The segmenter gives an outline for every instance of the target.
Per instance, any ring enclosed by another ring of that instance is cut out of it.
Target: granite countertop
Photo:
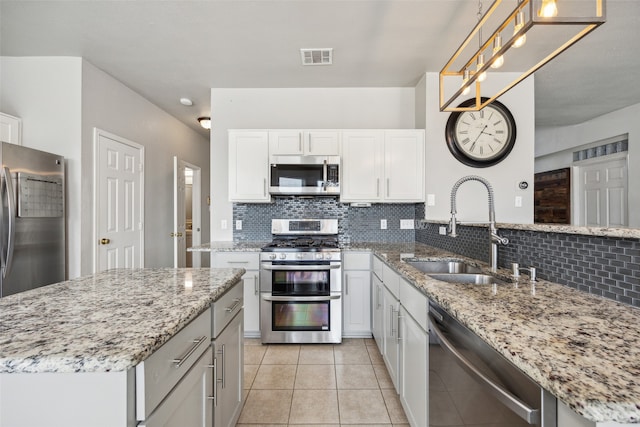
[[[150,355],[239,281],[244,269],[184,269],[160,268],[156,269],[116,269],[0,298],[0,373],[85,372],[124,371],[136,365]]]
[[[194,252],[220,252],[235,251],[254,252],[258,252],[268,243],[267,241],[261,242],[244,242],[222,241],[216,241],[188,248],[187,251]]]
[[[489,266],[478,261],[420,244],[374,244],[353,244],[344,250],[370,250],[386,259],[386,263],[451,314],[539,384],[585,418],[598,422],[640,423],[640,311],[636,308],[543,280],[531,283],[525,275],[517,282],[495,285],[479,285],[447,283],[432,279],[400,259],[411,257],[425,260],[446,258],[462,260],[484,268]],[[501,268],[497,274],[508,281],[510,272]]]

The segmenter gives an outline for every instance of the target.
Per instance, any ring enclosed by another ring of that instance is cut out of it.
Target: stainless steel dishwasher
[[[429,426],[473,426],[489,424],[493,427],[513,427],[528,426],[557,427],[556,407],[557,403],[556,398],[537,384],[472,332],[462,325],[437,304],[430,302],[429,307],[429,382]]]

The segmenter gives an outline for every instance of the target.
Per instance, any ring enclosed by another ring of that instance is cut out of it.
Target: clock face
[[[515,122],[512,115],[506,107],[497,101],[493,102],[481,110],[477,111],[453,112],[449,118],[446,128],[446,138],[449,149],[455,157],[463,163],[473,167],[485,167],[493,165],[503,160],[511,151],[515,142],[516,132]],[[468,106],[476,102],[474,98],[461,103],[460,107]]]

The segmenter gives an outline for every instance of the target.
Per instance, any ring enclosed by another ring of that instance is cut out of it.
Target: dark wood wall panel
[[[534,177],[534,223],[571,224],[571,195],[570,168],[561,169],[537,173]]]

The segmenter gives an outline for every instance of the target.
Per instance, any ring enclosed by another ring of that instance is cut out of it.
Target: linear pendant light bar
[[[605,22],[605,0],[520,0],[511,11],[514,0],[495,0],[489,8],[439,73],[440,93],[440,111],[478,111],[492,102],[557,56],[586,35]],[[480,74],[487,73],[488,79],[501,73],[491,67],[496,60],[501,55],[506,66],[499,71],[517,71],[519,76],[492,94],[481,92],[485,83],[479,81]],[[491,34],[472,54],[468,54],[470,44],[483,31]],[[455,106],[466,99],[465,94],[475,86],[475,103],[467,107]],[[557,9],[557,16],[540,16],[543,5],[550,4],[552,13]],[[475,71],[474,67],[478,58],[482,54],[485,59],[484,65]],[[501,20],[500,15],[507,17],[497,26],[494,22]],[[520,38],[526,35],[528,41],[523,44]],[[463,81],[466,69],[469,78]],[[521,24],[520,30],[516,29],[516,23]]]

